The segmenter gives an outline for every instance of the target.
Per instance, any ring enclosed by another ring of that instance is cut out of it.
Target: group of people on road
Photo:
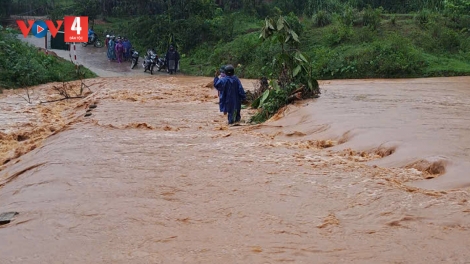
[[[246,100],[246,94],[241,82],[235,74],[235,70],[233,65],[226,65],[217,70],[215,74],[214,81],[214,87],[218,90],[219,100],[219,110],[228,116],[228,125],[234,125],[240,122],[241,118],[241,110],[242,102]]]
[[[241,110],[242,102],[246,100],[246,94],[242,84],[238,77],[235,74],[235,70],[234,66],[229,64],[230,65],[223,66],[218,70],[216,72],[214,79],[214,87],[217,89],[219,98],[219,111],[228,116],[228,125],[234,125],[240,122],[241,118]],[[119,64],[131,58],[131,52],[132,46],[130,42],[126,37],[122,38],[120,36],[116,37],[112,35],[107,35],[106,37],[105,44],[107,48],[107,56],[110,61],[117,61]],[[165,57],[166,68],[169,73],[173,73],[177,71],[179,67],[179,62],[180,58],[179,54],[174,47],[174,45],[170,45]],[[147,54],[150,52],[156,52],[152,49],[148,49]]]
[[[107,49],[107,56],[109,61],[118,61],[116,62],[121,63],[124,61],[128,61],[131,57],[131,53],[132,45],[130,41],[125,37],[119,37],[121,36],[116,37],[113,35],[106,35],[105,45]]]
[[[128,38],[118,36],[117,38],[113,35],[106,35],[105,45],[107,49],[107,56],[109,61],[116,61],[121,64],[123,61],[127,61],[131,59],[132,51],[132,45]],[[170,74],[177,72],[179,69],[179,64],[180,56],[178,52],[175,48],[173,44],[171,44],[165,56],[165,66]],[[150,53],[156,53],[154,49],[148,49],[146,54],[148,57]]]

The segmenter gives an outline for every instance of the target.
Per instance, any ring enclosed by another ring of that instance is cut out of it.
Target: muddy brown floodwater
[[[469,125],[468,110],[470,81],[469,77],[404,80],[346,80],[322,82],[323,93],[320,99],[301,102],[287,109],[273,120],[263,125],[226,126],[225,117],[218,112],[217,95],[213,88],[206,87],[211,78],[158,75],[154,76],[114,77],[85,80],[93,92],[82,100],[29,105],[18,95],[8,92],[0,97],[0,163],[0,212],[15,211],[20,213],[11,223],[0,227],[0,263],[338,263],[469,263],[470,213],[468,186]],[[35,101],[56,98],[52,87],[59,84],[48,84],[33,88]],[[89,117],[84,117],[87,107],[95,102],[97,106]],[[253,110],[243,110],[242,119],[247,121]],[[246,87],[252,86],[252,80],[243,80]]]

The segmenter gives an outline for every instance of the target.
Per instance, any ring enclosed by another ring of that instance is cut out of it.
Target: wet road
[[[76,43],[74,51],[73,45],[72,43],[70,51],[53,49],[49,49],[54,52],[59,56],[67,60],[71,60],[75,63],[83,65],[101,77],[137,76],[139,75],[146,76],[151,74],[149,73],[144,73],[142,65],[143,58],[139,58],[139,63],[134,69],[130,69],[131,62],[126,62],[118,63],[114,61],[109,61],[107,58],[107,50],[105,46],[101,48],[97,48],[93,46],[89,46],[83,47],[81,43]],[[44,38],[37,38],[33,36],[30,36],[24,40],[23,35],[19,35],[18,37],[26,42],[41,48],[45,48],[46,44],[45,43]],[[166,72],[155,72],[154,75],[166,75]],[[143,51],[139,51],[141,55]],[[75,61],[75,54],[77,58]]]

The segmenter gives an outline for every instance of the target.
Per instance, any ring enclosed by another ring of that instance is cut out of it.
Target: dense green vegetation
[[[300,37],[299,50],[312,60],[315,76],[319,79],[346,78],[404,77],[465,75],[470,73],[470,0],[401,0],[393,1],[371,0],[275,0],[271,1],[253,0],[185,0],[179,1],[142,0],[1,0],[0,13],[6,15],[7,5],[16,13],[29,10],[36,15],[47,14],[56,19],[68,14],[86,15],[93,19],[102,18],[110,23],[94,25],[99,32],[126,35],[141,51],[154,46],[161,53],[165,52],[169,42],[174,40],[183,56],[182,70],[188,74],[209,75],[221,64],[230,63],[240,66],[237,73],[244,77],[256,78],[269,75],[273,56],[279,52],[280,47],[259,39],[259,33],[266,17],[275,17],[280,14],[287,16],[294,29]]]
[[[111,33],[128,36],[139,50],[155,46],[160,53],[164,53],[170,42],[175,42],[183,56],[181,69],[186,73],[196,75],[211,75],[219,65],[229,63],[240,65],[236,72],[243,77],[256,78],[272,74],[272,60],[281,48],[268,41],[258,38],[266,16],[275,17],[281,14],[287,17],[294,30],[300,37],[299,50],[312,61],[313,73],[317,79],[395,77],[415,77],[465,75],[470,73],[470,0],[386,1],[361,0],[293,1],[225,1],[193,0],[179,1],[121,1],[77,0],[74,6],[63,9],[61,15],[74,11],[80,14],[104,18],[108,23],[94,26],[102,34]],[[409,14],[394,14],[406,12]]]
[[[283,93],[264,93],[263,103],[277,100],[273,107],[261,104],[262,111],[271,108],[262,116],[269,117],[278,108],[289,102],[288,98],[301,87],[309,87],[311,96],[318,95],[313,79],[414,77],[470,75],[470,0],[400,0],[394,1],[368,0],[197,0],[77,0],[71,3],[64,0],[23,0],[22,4],[42,6],[51,17],[57,18],[69,14],[89,16],[93,20],[99,18],[107,23],[98,23],[94,25],[96,31],[102,34],[110,33],[127,36],[140,51],[154,46],[159,53],[164,53],[170,42],[175,43],[182,56],[181,69],[187,74],[211,76],[220,65],[230,63],[237,66],[235,73],[241,77],[252,78],[268,77],[270,88]],[[299,40],[294,41],[277,29],[280,15]],[[274,21],[272,27],[274,38],[259,33],[266,32],[266,21]],[[17,0],[11,0],[10,5],[14,6]],[[258,95],[258,103],[263,98]]]
[[[8,29],[3,29],[0,25],[0,92],[2,88],[12,88],[29,86],[41,84],[49,82],[64,81],[69,81],[78,79],[79,77],[76,71],[76,66],[71,62],[57,57],[46,55],[45,53],[38,51],[38,48],[28,44],[16,38],[16,34],[11,34]],[[95,77],[97,75],[86,69],[80,69],[85,78]]]

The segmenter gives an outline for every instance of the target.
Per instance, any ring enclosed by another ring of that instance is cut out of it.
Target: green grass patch
[[[65,81],[71,81],[81,78],[76,71],[76,66],[71,62],[58,57],[47,55],[40,51],[35,47],[16,38],[16,35],[0,29],[0,86],[4,88],[14,88],[37,85],[50,82]],[[89,78],[96,77],[96,74],[85,68],[81,68],[81,72],[84,78]]]
[[[439,57],[432,55],[426,54],[426,58],[429,63],[429,67],[426,68],[424,72],[423,71],[424,76],[465,76],[470,74],[470,62],[459,59],[444,57]]]
[[[303,32],[299,49],[311,58],[314,65],[315,75],[318,79],[355,78],[392,78],[415,77],[470,75],[470,31],[464,27],[454,25],[453,20],[438,14],[423,13],[420,21],[426,21],[424,25],[416,18],[417,14],[387,14],[381,16],[382,20],[375,28],[358,24],[346,25],[336,17],[331,24],[324,26],[318,26],[313,19],[304,19],[301,24]],[[260,43],[257,39],[258,31],[235,36],[232,40],[227,42],[221,41],[215,44],[212,49],[202,45],[192,50],[182,62],[182,70],[189,74],[212,75],[217,66],[227,63],[242,64],[240,71],[243,77],[258,78],[265,74],[263,68],[270,63],[277,52],[276,47],[267,43]],[[390,21],[393,16],[395,20],[394,24]],[[263,24],[261,22],[257,25],[261,28]],[[248,25],[248,23],[240,22],[238,23]]]
[[[366,9],[352,14],[346,19],[343,14],[329,14],[330,24],[317,23],[318,16],[303,17],[301,23],[294,23],[296,31],[302,31],[299,49],[312,59],[315,75],[319,79],[354,78],[390,78],[465,75],[470,75],[470,33],[466,17],[452,18],[436,13],[425,11],[409,14],[381,14],[376,10]],[[241,12],[229,13],[217,10],[212,18],[193,17],[187,21],[176,21],[170,26],[162,15],[125,18],[106,17],[105,23],[95,23],[95,30],[103,37],[107,34],[127,36],[140,53],[153,46],[159,54],[164,54],[170,38],[167,28],[172,27],[181,56],[181,71],[186,74],[201,76],[213,76],[215,70],[222,65],[230,63],[236,65],[238,75],[247,78],[258,78],[269,74],[265,70],[273,62],[274,56],[280,52],[279,48],[268,41],[264,43],[257,38],[264,22],[260,19]],[[344,21],[352,21],[347,26]]]

